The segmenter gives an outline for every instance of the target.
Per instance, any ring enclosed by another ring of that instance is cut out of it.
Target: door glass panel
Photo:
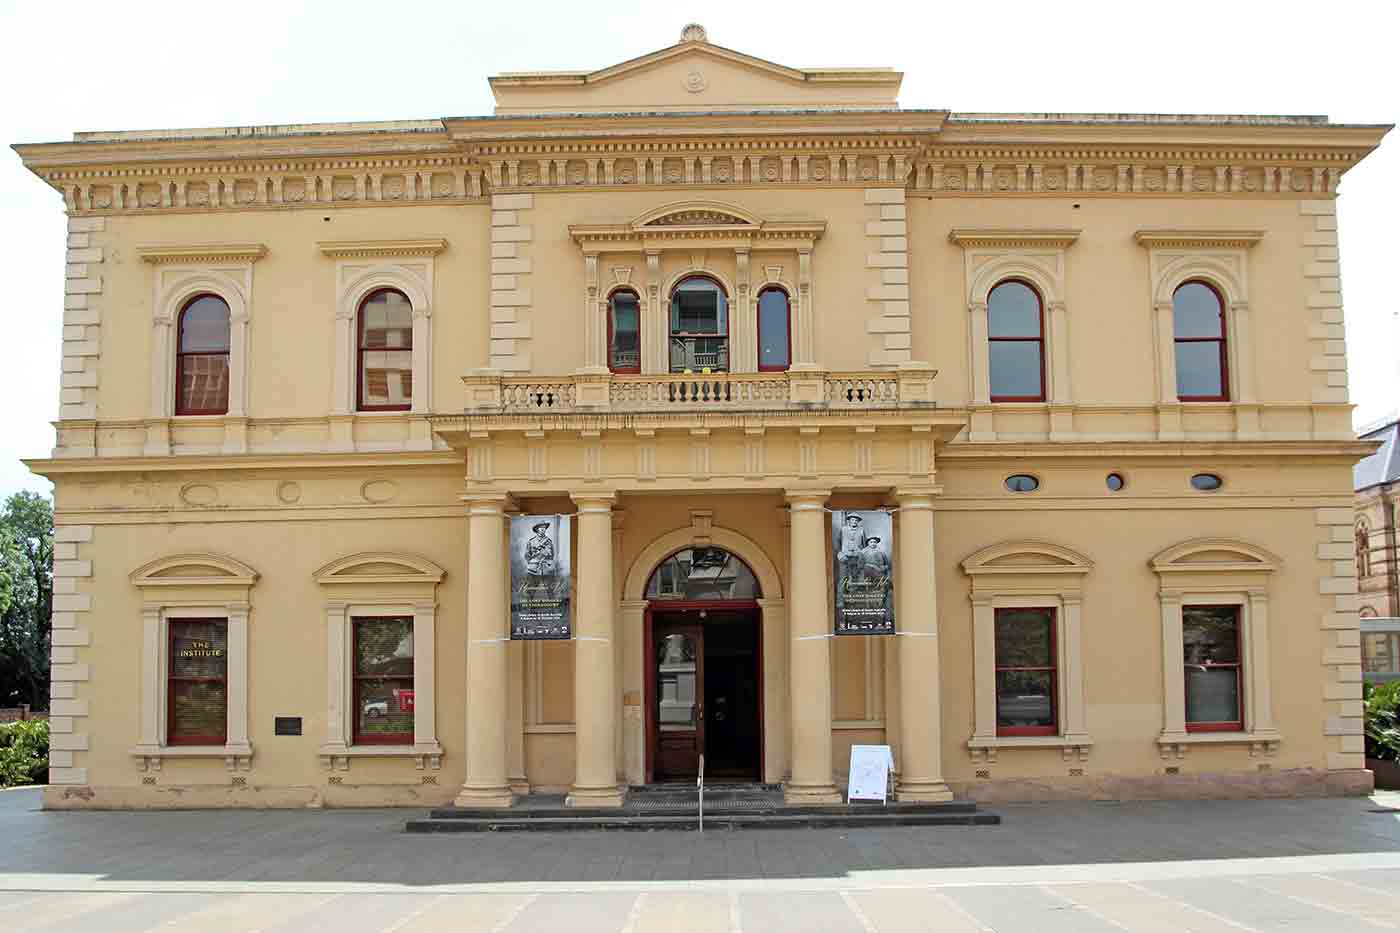
[[[694,731],[698,724],[697,693],[697,644],[694,636],[675,633],[663,636],[657,647],[657,721],[660,732]]]
[[[761,596],[755,576],[744,562],[726,550],[713,548],[686,548],[674,554],[660,565],[649,580],[645,595],[649,599],[706,600],[753,599]]]

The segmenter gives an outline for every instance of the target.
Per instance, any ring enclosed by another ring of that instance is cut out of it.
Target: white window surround
[[[1093,742],[1087,730],[1084,693],[1081,613],[1083,579],[1093,568],[1093,563],[1076,551],[1044,541],[1011,541],[983,548],[961,563],[971,582],[974,653],[974,733],[966,743],[973,761],[996,761],[998,750],[1025,748],[1059,748],[1065,760],[1086,760]],[[1047,736],[998,736],[996,718],[995,613],[998,608],[1053,608],[1056,612],[1057,705],[1059,734]]]
[[[361,553],[334,560],[312,574],[326,596],[327,692],[326,737],[318,752],[325,769],[347,770],[351,758],[412,758],[417,769],[440,769],[443,751],[436,734],[435,709],[435,658],[436,588],[446,574],[442,568],[423,557],[399,553]],[[412,616],[414,639],[414,742],[410,745],[353,745],[353,636],[351,630],[354,618]]]
[[[413,385],[410,414],[422,416],[432,412],[432,339],[431,320],[436,256],[448,247],[445,239],[407,239],[403,240],[318,242],[321,254],[335,261],[336,300],[333,393],[331,411],[333,418],[333,448],[353,450],[354,442],[347,426],[342,427],[350,418],[403,417],[404,412],[357,412],[358,316],[362,302],[377,289],[395,289],[407,296],[413,315],[412,377]],[[431,435],[425,425],[411,437],[409,449],[431,449]]]
[[[1158,577],[1163,659],[1163,729],[1157,741],[1161,758],[1184,758],[1190,745],[1248,744],[1252,755],[1273,755],[1282,739],[1274,724],[1271,689],[1268,608],[1268,579],[1283,564],[1278,557],[1256,546],[1229,539],[1194,539],[1163,550],[1149,562]],[[1239,732],[1188,732],[1186,728],[1182,606],[1187,605],[1238,605],[1240,610],[1244,729]]]
[[[213,294],[225,301],[230,313],[229,396],[226,415],[180,416],[180,420],[243,419],[247,417],[248,334],[253,304],[253,264],[268,252],[263,244],[210,244],[202,245],[137,247],[137,256],[155,266],[151,350],[151,384],[148,414],[150,421],[145,448],[147,455],[169,455],[171,442],[169,422],[175,415],[175,372],[179,314],[190,300],[202,294]],[[223,451],[227,453],[242,452],[246,446],[246,431],[226,430]]]
[[[1180,408],[1213,404],[1209,402],[1181,402],[1177,395],[1173,294],[1187,281],[1204,281],[1216,289],[1224,304],[1229,399],[1235,408],[1237,438],[1244,439],[1259,437],[1260,430],[1248,288],[1248,251],[1264,237],[1263,231],[1146,229],[1135,232],[1135,242],[1148,249],[1159,411],[1159,439],[1171,440],[1182,439]]]
[[[961,228],[950,231],[949,240],[963,248],[969,322],[970,397],[973,410],[969,437],[972,441],[995,440],[991,410],[988,298],[992,289],[1006,280],[1022,280],[1038,291],[1043,313],[1042,329],[1046,387],[1046,402],[1051,408],[1051,440],[1071,439],[1074,432],[1072,411],[1073,399],[1066,301],[1066,252],[1077,240],[1081,231],[1068,229],[985,229]]]
[[[259,576],[255,570],[230,557],[211,554],[184,554],[157,559],[139,567],[128,578],[142,593],[143,634],[142,641],[140,739],[131,752],[143,770],[160,770],[163,758],[223,758],[228,771],[249,770],[253,750],[248,738],[248,631],[251,590]],[[227,719],[225,744],[217,746],[166,746],[167,722],[168,623],[172,618],[227,618]]]

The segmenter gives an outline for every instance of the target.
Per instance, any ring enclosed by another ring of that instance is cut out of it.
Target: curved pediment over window
[[[645,229],[701,226],[705,227],[730,226],[757,228],[763,226],[761,218],[739,207],[712,201],[693,201],[664,205],[646,212],[632,221],[631,226],[635,229]]]
[[[430,560],[416,555],[385,552],[367,552],[352,555],[335,560],[318,569],[313,575],[313,579],[319,584],[332,584],[439,583],[445,575],[445,570]]]
[[[1059,573],[1086,574],[1093,568],[1093,563],[1085,556],[1068,548],[1047,542],[1029,541],[1015,541],[996,544],[978,551],[963,561],[964,571],[970,575],[993,574]]]
[[[1150,563],[1153,570],[1159,572],[1273,572],[1283,563],[1279,557],[1259,547],[1232,539],[1204,538],[1190,540],[1168,548],[1153,557]]]
[[[161,558],[148,562],[130,573],[130,579],[137,587],[158,586],[196,586],[201,585],[224,586],[251,586],[258,578],[259,574],[249,566],[233,558],[216,554],[194,553]]]

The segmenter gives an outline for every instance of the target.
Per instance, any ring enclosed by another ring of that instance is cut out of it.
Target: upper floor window
[[[1370,533],[1366,523],[1362,521],[1356,525],[1355,534],[1355,548],[1356,572],[1359,579],[1363,579],[1371,575],[1371,554],[1369,541]]]
[[[988,319],[990,401],[1045,401],[1045,349],[1042,302],[1038,292],[1025,283],[1015,280],[1007,280],[994,287],[987,297]]]
[[[1177,394],[1180,401],[1223,401],[1229,398],[1227,352],[1223,301],[1215,289],[1201,281],[1190,281],[1179,286],[1173,294],[1173,308]]]
[[[608,368],[615,373],[640,373],[640,302],[637,293],[629,289],[619,289],[613,292],[609,300],[608,321]]]
[[[671,296],[670,331],[670,372],[729,371],[729,357],[727,294],[713,278],[697,275],[684,278],[674,289]]]
[[[382,289],[371,294],[362,302],[358,312],[358,395],[357,406],[359,410],[410,410],[412,398],[413,316],[410,300],[401,292],[391,289]]]
[[[786,291],[776,287],[762,289],[758,297],[757,337],[758,341],[758,368],[760,372],[775,372],[787,370],[791,363],[791,329],[790,300]]]
[[[230,341],[230,312],[228,304],[218,296],[207,294],[198,296],[186,303],[178,318],[176,415],[227,414],[229,401]]]

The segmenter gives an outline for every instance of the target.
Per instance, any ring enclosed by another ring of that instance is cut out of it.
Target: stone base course
[[[1219,772],[1194,774],[1131,776],[1109,775],[1078,778],[1018,778],[972,782],[947,782],[957,798],[989,803],[1036,802],[1066,800],[1190,800],[1330,797],[1335,796],[1365,796],[1373,792],[1373,774],[1366,770],[1332,771],[1308,768],[1260,772]]]

